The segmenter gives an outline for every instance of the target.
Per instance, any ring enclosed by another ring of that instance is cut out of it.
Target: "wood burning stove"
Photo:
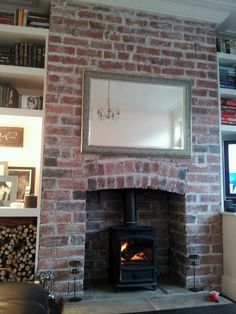
[[[116,286],[114,287],[128,287],[151,286],[154,290],[156,287],[156,273],[155,264],[156,238],[155,229],[147,226],[137,226],[135,196],[134,190],[126,190],[125,193],[126,198],[124,214],[124,226],[119,226],[111,227],[109,241],[110,239],[110,258],[109,262],[110,268],[110,282]]]

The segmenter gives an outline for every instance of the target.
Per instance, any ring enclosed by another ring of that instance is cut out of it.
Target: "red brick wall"
[[[46,104],[45,139],[45,159],[43,177],[43,196],[39,259],[40,270],[46,269],[56,271],[56,290],[67,291],[67,281],[71,279],[68,269],[68,260],[73,257],[84,261],[85,225],[85,191],[89,190],[132,187],[143,188],[151,187],[185,195],[185,212],[180,215],[184,224],[178,245],[184,242],[186,253],[180,257],[181,271],[185,276],[187,285],[191,282],[191,274],[185,258],[193,251],[201,255],[199,271],[201,284],[219,285],[222,265],[222,245],[220,207],[220,156],[218,118],[215,37],[215,25],[173,17],[143,13],[138,11],[93,5],[73,4],[69,1],[54,0],[52,4],[48,62],[48,80]],[[80,153],[81,135],[82,80],[82,69],[98,70],[121,73],[151,75],[162,77],[186,78],[192,80],[192,132],[193,154],[191,159],[148,157],[130,158],[126,156],[107,156]],[[79,282],[81,290],[83,283],[83,270]],[[180,174],[184,168],[185,177],[181,178]]]

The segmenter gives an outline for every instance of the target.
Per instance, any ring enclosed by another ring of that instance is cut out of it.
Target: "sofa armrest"
[[[47,294],[42,286],[37,284],[32,283],[20,282],[0,282],[0,314],[21,314],[25,313],[44,314],[48,314],[49,310]]]

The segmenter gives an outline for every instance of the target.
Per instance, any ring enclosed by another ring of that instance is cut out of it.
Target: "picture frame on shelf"
[[[0,206],[3,207],[7,207],[11,205],[9,204],[16,201],[17,187],[18,180],[17,176],[0,176]]]
[[[18,127],[12,127],[0,126],[0,146],[3,147],[23,147],[24,132],[24,128]]]
[[[37,110],[42,110],[42,96],[28,95],[21,95],[21,107],[22,109]]]
[[[8,167],[8,175],[12,176],[16,176],[18,179],[17,190],[16,197],[16,201],[21,202],[23,202],[26,195],[29,195],[34,193],[35,187],[35,167],[21,167],[15,166],[17,167]]]
[[[8,161],[0,161],[0,176],[7,176],[8,174]]]

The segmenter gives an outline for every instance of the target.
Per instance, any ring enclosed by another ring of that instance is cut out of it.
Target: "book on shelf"
[[[235,115],[236,111],[236,107],[222,106],[221,107],[221,112],[222,116],[224,114],[230,114]]]
[[[20,26],[26,26],[26,21],[27,21],[26,17],[27,13],[27,9],[19,8],[21,9],[16,9],[15,14],[15,25]]]
[[[236,54],[236,39],[221,37],[217,37],[216,40],[216,44],[217,52],[220,52],[232,54]]]
[[[15,64],[14,63],[14,48],[10,47],[1,47],[0,45],[0,64],[11,65]]]
[[[235,67],[230,66],[226,66],[220,65],[219,67],[219,71],[220,77],[235,77],[235,76],[236,70],[235,72]]]
[[[221,98],[221,107],[224,106],[232,107],[236,107],[236,100],[233,99]]]
[[[31,21],[26,25],[33,27],[45,28],[49,28],[49,23],[35,21]]]
[[[221,124],[226,125],[236,125],[236,119],[232,118],[227,119],[226,117],[226,119],[222,118],[221,120]]]
[[[236,72],[235,67],[230,66],[226,66],[220,65],[219,68],[219,73],[220,87],[223,88],[235,89],[236,87]]]
[[[14,25],[14,18],[2,17],[0,15],[0,24]]]
[[[0,10],[0,24],[4,24],[22,26],[40,27],[45,28],[49,28],[49,21],[50,19],[49,14],[38,12],[32,12],[27,9],[27,8],[18,8],[20,9],[10,10]]]
[[[35,27],[48,28],[49,28],[49,20],[50,22],[49,15],[47,14],[35,12],[30,12],[32,11],[28,12],[27,21],[27,26]]]
[[[14,17],[15,19],[14,11],[12,10],[0,10],[0,24],[14,25]]]
[[[225,111],[223,112],[221,112],[221,118],[226,118],[224,119],[233,118],[235,119],[236,117],[236,113],[234,112],[227,111],[229,112]]]
[[[236,100],[232,99],[221,98],[220,102],[221,104],[221,124],[228,125],[236,125]]]
[[[221,83],[220,81],[220,88],[231,89],[236,89],[236,84],[225,83]]]
[[[22,66],[26,66],[33,67],[42,68],[44,67],[45,57],[45,47],[44,45],[40,45],[29,43],[21,42],[15,44],[15,65]]]

